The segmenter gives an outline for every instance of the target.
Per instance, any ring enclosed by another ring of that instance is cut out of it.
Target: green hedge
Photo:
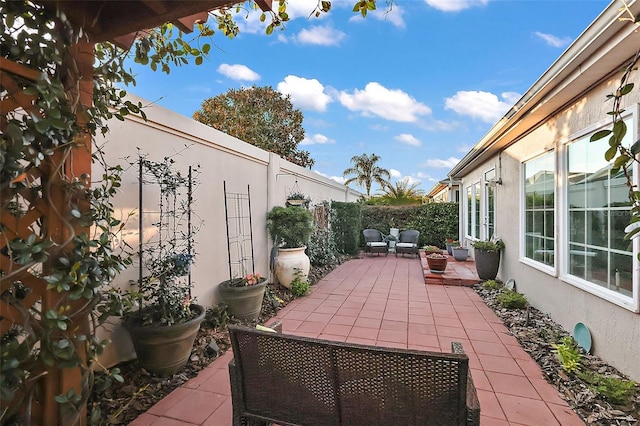
[[[359,234],[361,234],[361,205],[357,203],[349,203],[333,201],[331,205],[330,219],[331,229],[335,243],[336,248],[339,252],[347,254],[357,254],[359,247]]]
[[[459,203],[431,203],[417,206],[362,206],[362,225],[360,229],[374,228],[388,235],[390,228],[413,229],[420,231],[419,246],[435,245],[444,249],[446,237],[457,238],[458,231]],[[363,245],[361,231],[359,238]]]

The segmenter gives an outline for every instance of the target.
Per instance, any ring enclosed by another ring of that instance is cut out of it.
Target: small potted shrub
[[[463,246],[459,245],[457,246],[452,247],[452,253],[456,261],[466,261],[468,257],[469,253],[469,249]]]
[[[310,211],[303,207],[284,207],[276,206],[267,214],[267,228],[273,242],[274,246],[278,247],[278,255],[276,261],[276,275],[281,285],[290,288],[291,283],[295,278],[295,272],[298,268],[306,281],[310,268],[310,262],[305,250],[313,230],[312,215]]]
[[[495,280],[499,269],[501,251],[504,249],[505,245],[501,239],[493,239],[489,240],[479,240],[472,243],[474,250],[474,256],[477,272],[480,279],[485,280]]]
[[[447,252],[450,255],[454,254],[452,252],[453,247],[459,246],[460,241],[447,237],[445,243]]]
[[[428,246],[424,246],[423,249],[424,250],[426,255],[428,256],[430,254],[434,253],[441,254],[443,250],[438,247],[433,245],[426,245]]]
[[[235,278],[224,281],[219,285],[218,290],[222,299],[226,304],[230,313],[236,318],[246,320],[253,320],[257,319],[260,313],[267,283],[265,278],[258,273],[249,273],[240,278]]]
[[[430,271],[433,273],[443,274],[445,272],[448,258],[449,257],[445,255],[440,253],[431,253],[426,256],[427,261]]]

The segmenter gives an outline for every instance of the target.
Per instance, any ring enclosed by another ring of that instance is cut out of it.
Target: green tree
[[[381,196],[380,197],[385,204],[392,205],[417,204],[421,204],[424,191],[417,188],[419,183],[410,184],[407,179],[403,179],[392,184],[388,184],[383,187]]]
[[[343,173],[344,177],[355,174],[356,176],[350,178],[345,181],[345,185],[355,182],[360,186],[364,186],[366,190],[367,199],[371,197],[371,186],[373,182],[378,183],[383,188],[388,185],[388,179],[391,177],[389,171],[376,165],[376,164],[381,158],[374,153],[369,156],[365,153],[359,156],[353,156],[351,159],[352,167],[347,168]]]
[[[302,126],[303,115],[300,110],[293,107],[289,95],[285,96],[269,86],[261,87],[254,86],[249,88],[231,89],[223,94],[204,100],[200,109],[193,114],[194,119],[265,150],[276,153],[287,160],[304,167],[310,168],[315,162],[310,156],[310,152],[297,149],[299,144],[304,138],[305,132]]]

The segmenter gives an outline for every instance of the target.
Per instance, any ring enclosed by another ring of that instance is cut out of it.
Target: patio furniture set
[[[365,253],[373,254],[374,253],[387,255],[390,250],[389,242],[393,239],[395,240],[395,237],[385,235],[377,229],[366,229],[362,231],[365,241]],[[416,230],[404,230],[399,233],[397,241],[395,241],[394,249],[396,257],[400,254],[406,254],[419,256],[418,247],[418,240],[420,232]]]

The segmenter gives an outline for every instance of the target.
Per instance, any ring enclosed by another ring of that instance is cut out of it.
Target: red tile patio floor
[[[313,287],[310,295],[293,301],[270,321],[282,320],[284,333],[382,346],[450,352],[451,341],[460,341],[470,360],[471,371],[481,405],[481,422],[482,426],[497,425],[584,425],[580,418],[572,411],[553,386],[545,381],[540,369],[494,313],[470,287],[457,285],[425,285],[425,276],[421,263],[415,258],[388,255],[350,260],[334,270]],[[227,365],[233,354],[228,351],[198,375],[174,391],[135,420],[132,425],[186,425],[231,426],[232,409]]]

